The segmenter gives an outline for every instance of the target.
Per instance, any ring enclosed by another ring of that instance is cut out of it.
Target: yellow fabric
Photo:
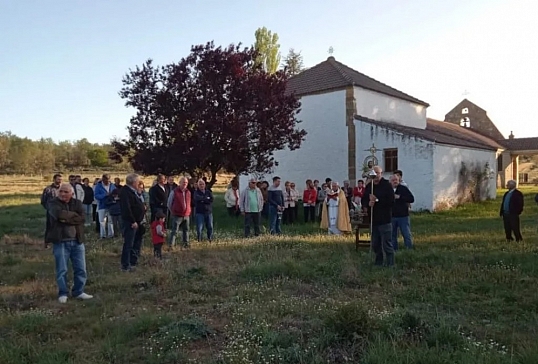
[[[338,207],[337,228],[342,232],[352,232],[349,211],[349,209],[345,195],[345,193],[340,189],[338,197],[339,201]],[[322,206],[322,215],[320,227],[322,229],[328,229],[329,225],[328,220],[328,210],[327,205],[325,200]]]

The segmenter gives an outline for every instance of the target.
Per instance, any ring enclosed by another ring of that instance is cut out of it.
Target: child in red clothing
[[[353,201],[360,207],[362,196],[363,198],[364,193],[364,189],[365,189],[363,180],[358,180],[357,186],[353,188]]]
[[[152,241],[154,248],[154,256],[159,259],[162,259],[162,247],[165,241],[166,230],[165,229],[165,221],[166,215],[162,212],[156,212],[156,220],[151,223],[151,231]]]

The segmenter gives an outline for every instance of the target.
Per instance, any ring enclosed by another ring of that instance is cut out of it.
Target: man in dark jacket
[[[384,254],[386,259],[386,266],[394,266],[394,249],[391,242],[392,234],[392,210],[394,203],[394,191],[389,181],[382,177],[382,168],[376,165],[373,169],[376,175],[367,185],[361,203],[365,211],[369,212],[374,211],[370,215],[372,225],[371,238],[372,248],[375,254],[375,265],[383,265]],[[372,182],[373,184],[373,194],[372,191]]]
[[[273,179],[273,185],[268,188],[268,204],[269,216],[270,234],[281,234],[281,227],[282,213],[284,209],[284,195],[282,190],[280,187],[280,177],[276,176]]]
[[[504,194],[500,209],[500,215],[503,219],[505,233],[507,241],[513,241],[512,232],[514,233],[516,242],[519,242],[523,240],[520,229],[520,220],[519,215],[523,212],[524,202],[523,194],[516,188],[516,183],[513,179],[507,182],[508,191]]]
[[[208,241],[211,242],[213,237],[213,217],[212,213],[213,197],[211,190],[206,188],[206,184],[204,180],[200,179],[197,184],[198,188],[194,193],[195,208],[196,214],[196,223],[197,239],[199,243],[202,239],[202,232],[205,225]]]
[[[151,216],[152,223],[155,219],[155,217],[157,212],[163,212],[166,216],[167,212],[167,202],[169,195],[170,189],[165,176],[160,173],[157,177],[157,183],[149,189],[150,206]]]
[[[50,216],[48,212],[49,204],[53,199],[57,197],[59,193],[59,189],[62,182],[62,175],[56,173],[53,177],[53,183],[49,186],[44,189],[42,193],[41,200],[41,204],[46,212],[46,221],[44,243],[44,247],[48,248],[47,236],[50,226],[51,221],[50,220]]]
[[[59,291],[58,300],[61,303],[66,303],[69,291],[67,283],[68,262],[71,260],[74,277],[74,284],[71,291],[73,297],[79,299],[86,300],[94,297],[84,292],[87,276],[85,258],[85,248],[83,243],[85,215],[81,201],[74,198],[74,190],[71,184],[65,183],[60,186],[57,197],[50,201],[48,208],[48,212],[50,216],[50,226],[47,235],[47,242],[53,243],[53,253],[55,260],[56,279]]]
[[[142,223],[145,217],[145,206],[137,191],[139,183],[139,176],[136,174],[129,174],[126,178],[126,183],[120,191],[120,203],[121,215],[124,237],[124,241],[121,258],[121,267],[122,271],[131,271],[137,264],[141,248],[143,235],[146,230]]]
[[[85,212],[86,217],[86,221],[85,226],[89,226],[91,225],[92,217],[92,208],[93,210],[92,204],[94,200],[94,193],[93,189],[89,184],[89,180],[88,178],[84,178],[82,182],[83,182],[82,187],[84,191],[84,200],[82,201]]]
[[[410,227],[409,204],[414,203],[414,197],[410,190],[405,186],[401,184],[399,176],[395,174],[390,177],[390,182],[393,188],[395,200],[392,212],[392,244],[395,251],[398,250],[398,228],[402,234],[404,240],[404,244],[407,249],[412,249],[413,247],[412,239]]]

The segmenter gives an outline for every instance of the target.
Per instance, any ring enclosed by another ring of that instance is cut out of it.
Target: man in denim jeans
[[[375,254],[375,265],[383,265],[383,260],[385,255],[387,266],[394,266],[394,249],[391,242],[392,236],[392,210],[395,198],[391,183],[382,177],[382,168],[376,165],[373,169],[375,176],[367,185],[361,203],[365,212],[370,212],[373,206],[373,214],[370,214],[372,224],[371,239],[372,248]],[[373,194],[372,191],[372,183],[373,185]]]
[[[195,209],[195,217],[197,236],[197,241],[202,242],[202,232],[205,225],[208,241],[211,242],[213,238],[213,216],[212,212],[213,200],[213,195],[211,190],[206,188],[206,184],[204,180],[200,179],[197,184],[198,187],[194,193]]]
[[[275,176],[273,179],[273,185],[268,188],[268,197],[270,234],[281,234],[281,225],[282,213],[284,209],[284,197],[282,189],[280,187],[280,177]]]
[[[254,229],[254,235],[259,237],[260,231],[261,212],[264,204],[262,191],[257,186],[257,182],[256,178],[250,178],[248,186],[240,196],[239,207],[242,215],[245,217],[244,222],[244,234],[247,239],[250,236],[251,226],[252,225]]]
[[[181,228],[182,230],[182,248],[189,248],[189,225],[192,208],[191,192],[188,187],[189,182],[186,177],[182,177],[179,182],[179,184],[169,196],[167,206],[171,214],[173,222],[170,237],[168,242],[170,251],[175,245],[175,240]]]
[[[86,300],[94,297],[85,293],[84,290],[87,278],[85,258],[85,248],[83,243],[84,233],[85,213],[81,201],[74,198],[74,190],[72,185],[65,183],[60,185],[57,197],[53,199],[50,203],[48,212],[50,216],[50,228],[47,235],[47,241],[53,242],[53,253],[55,260],[56,279],[59,291],[58,300],[61,303],[66,303],[68,298],[69,289],[67,283],[68,262],[71,260],[74,277],[74,284],[71,291],[73,297],[79,299]]]
[[[410,190],[405,186],[401,184],[399,176],[395,174],[390,177],[390,182],[393,188],[395,196],[395,200],[392,212],[392,243],[395,251],[398,250],[398,230],[400,230],[404,240],[404,244],[407,249],[413,249],[412,237],[410,227],[410,221],[409,204],[414,203],[414,197]]]

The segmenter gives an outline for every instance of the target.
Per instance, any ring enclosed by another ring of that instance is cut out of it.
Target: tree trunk
[[[212,188],[212,187],[217,181],[217,172],[221,169],[219,168],[210,168],[211,178],[207,183],[208,188]]]

